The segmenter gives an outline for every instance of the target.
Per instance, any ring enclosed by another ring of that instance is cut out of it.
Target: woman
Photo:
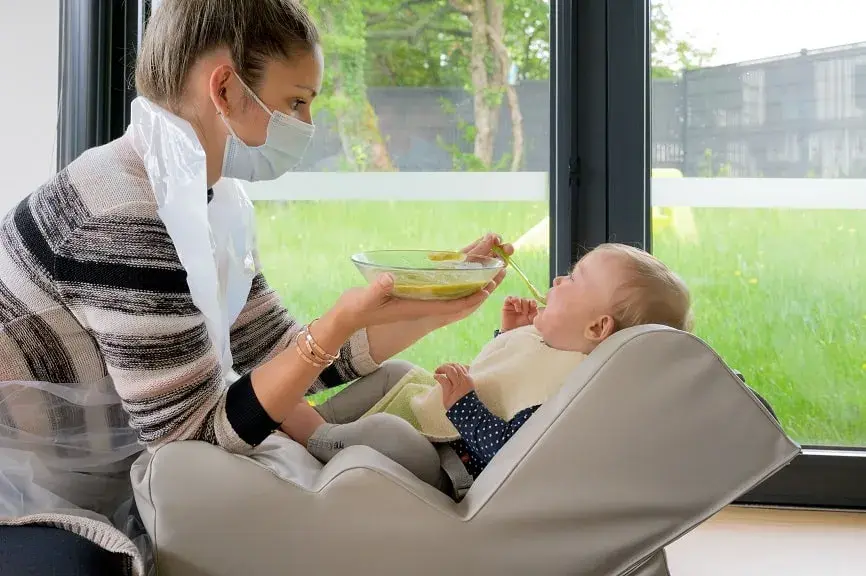
[[[34,482],[43,499],[22,488],[16,517],[14,501],[0,510],[0,571],[25,575],[34,569],[61,575],[64,566],[35,565],[54,560],[34,550],[56,549],[81,535],[98,544],[102,550],[72,543],[90,574],[119,571],[105,562],[119,562],[129,571],[141,571],[141,559],[129,540],[104,520],[128,494],[128,466],[139,445],[127,434],[149,447],[180,440],[202,440],[239,454],[250,453],[279,428],[303,442],[323,423],[302,399],[306,391],[351,381],[369,373],[431,331],[472,314],[501,280],[502,274],[478,294],[453,302],[413,302],[390,299],[391,278],[347,291],[302,334],[318,352],[306,355],[292,339],[301,330],[256,266],[242,308],[231,323],[229,355],[222,353],[213,315],[202,314],[200,263],[180,249],[186,223],[161,192],[163,164],[181,158],[179,180],[202,184],[185,202],[205,204],[220,195],[211,191],[223,176],[253,181],[277,178],[297,163],[312,134],[311,104],[321,88],[323,60],[316,27],[295,0],[165,0],[154,13],[144,36],[136,74],[140,110],[147,108],[162,120],[167,134],[188,129],[190,154],[148,148],[163,134],[136,115],[126,136],[84,154],[8,214],[0,229],[0,376],[0,420],[5,457],[0,472],[27,470],[21,460],[34,453],[40,461]],[[465,249],[474,254],[487,254],[499,240],[489,235]],[[51,523],[33,540],[33,529],[7,525]],[[241,376],[227,387],[232,370]],[[106,561],[104,550],[121,554]]]

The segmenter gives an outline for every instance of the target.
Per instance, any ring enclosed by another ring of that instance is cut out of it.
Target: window
[[[548,171],[550,166],[550,56],[549,5],[545,0],[487,1],[488,15],[480,19],[471,13],[473,3],[438,0],[426,2],[372,2],[361,0],[345,3],[341,18],[335,18],[328,1],[306,2],[323,30],[326,67],[325,90],[315,104],[316,135],[299,172],[290,173],[278,180],[246,187],[256,203],[260,252],[269,281],[299,317],[312,318],[326,310],[347,287],[364,282],[349,257],[358,251],[380,249],[458,249],[487,231],[496,231],[519,246],[515,258],[539,287],[549,285]],[[428,336],[402,356],[430,370],[445,362],[469,362],[499,326],[499,311],[505,294],[529,295],[517,275],[510,275],[498,293],[473,317]],[[484,42],[472,43],[473,26],[485,27]],[[480,63],[480,72],[471,73],[472,62]]]
[[[651,29],[652,209],[652,245],[654,253],[683,275],[693,289],[698,332],[773,405],[786,431],[802,445],[832,449],[866,447],[866,304],[863,297],[866,272],[866,160],[860,141],[866,133],[866,116],[861,108],[866,34],[851,21],[854,14],[864,14],[861,4],[844,0],[810,0],[785,7],[785,30],[779,30],[779,3],[763,1],[651,0]],[[811,487],[812,492],[826,492],[828,469],[822,482]],[[682,151],[677,157],[658,153],[667,149]],[[857,461],[856,452],[848,452],[848,462]]]
[[[866,191],[863,186],[866,164],[854,142],[866,131],[866,119],[857,107],[857,65],[866,57],[866,47],[856,45],[824,47],[821,26],[835,29],[844,16],[830,1],[792,7],[787,16],[811,23],[796,32],[802,50],[789,55],[790,39],[772,36],[753,41],[742,30],[744,20],[757,30],[772,26],[775,10],[745,8],[737,14],[729,3],[675,1],[654,0],[653,28],[670,28],[673,35],[653,37],[652,115],[671,116],[671,109],[684,109],[667,138],[676,138],[684,154],[675,162],[652,158],[652,168],[665,168],[673,178],[653,180],[653,251],[686,277],[694,290],[698,331],[772,403],[789,435],[804,444],[866,446],[866,307],[861,294],[866,275]],[[663,60],[675,43],[679,61]],[[690,70],[678,67],[685,60]]]
[[[3,112],[3,132],[5,137],[0,145],[0,165],[3,169],[4,186],[0,195],[0,213],[4,214],[23,198],[34,190],[54,173],[57,116],[58,72],[59,0],[47,0],[40,3],[3,3],[0,7],[0,52],[6,55],[4,70],[4,89],[0,94],[0,108]]]
[[[327,88],[315,114],[320,131],[301,171],[248,188],[258,207],[261,252],[270,280],[300,317],[318,314],[349,284],[363,282],[348,260],[352,252],[376,248],[453,248],[491,229],[518,243],[517,259],[540,286],[594,245],[612,240],[646,246],[684,276],[694,292],[698,332],[774,406],[786,430],[806,447],[803,455],[741,500],[748,503],[866,508],[866,401],[866,311],[862,294],[866,247],[866,118],[863,105],[866,40],[859,24],[864,11],[858,0],[806,0],[781,13],[777,3],[764,0],[616,0],[352,1],[336,19],[323,0],[307,1],[326,31]],[[480,314],[424,340],[405,354],[428,368],[443,360],[468,361],[498,323],[498,306],[504,293],[526,293],[513,276]],[[488,41],[472,43],[471,5],[491,6]],[[154,0],[140,0],[138,13],[118,13],[130,37]],[[123,91],[123,74],[112,74],[111,89]],[[340,232],[326,236],[311,233],[325,225]],[[315,252],[304,243],[314,236]]]

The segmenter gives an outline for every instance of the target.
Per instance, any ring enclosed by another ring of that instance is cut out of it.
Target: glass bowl
[[[414,250],[380,250],[360,253],[352,256],[352,261],[367,281],[371,284],[381,273],[391,273],[395,280],[393,295],[400,298],[422,300],[454,300],[471,295],[479,291],[490,282],[505,265],[502,260],[492,257],[467,256],[459,252]]]

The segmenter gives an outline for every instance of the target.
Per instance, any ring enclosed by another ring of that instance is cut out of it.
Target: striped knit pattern
[[[184,269],[161,219],[143,164],[126,137],[86,153],[25,200],[0,223],[0,381],[18,380],[51,382],[82,390],[103,386],[101,392],[118,393],[123,405],[86,407],[60,402],[55,395],[16,386],[0,386],[0,438],[27,433],[46,439],[68,430],[92,432],[93,442],[105,441],[104,431],[131,426],[142,443],[151,446],[180,439],[197,439],[219,444],[234,452],[248,452],[260,439],[243,437],[231,426],[233,410],[248,412],[249,405],[229,402],[218,357],[209,339],[202,315],[191,300]],[[260,272],[254,279],[247,303],[230,332],[235,371],[243,375],[285,348],[298,327]],[[350,381],[375,369],[363,330],[343,346],[342,359],[323,374],[310,390],[314,391]],[[111,448],[106,446],[81,446],[81,451]],[[68,445],[53,455],[63,457]]]

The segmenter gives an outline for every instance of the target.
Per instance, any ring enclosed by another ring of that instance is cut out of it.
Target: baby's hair
[[[627,274],[625,282],[614,298],[614,318],[616,330],[647,324],[659,324],[686,331],[691,331],[693,327],[690,292],[682,279],[657,258],[644,250],[623,244],[607,243],[598,246],[594,251],[603,252],[617,257],[623,264]]]

